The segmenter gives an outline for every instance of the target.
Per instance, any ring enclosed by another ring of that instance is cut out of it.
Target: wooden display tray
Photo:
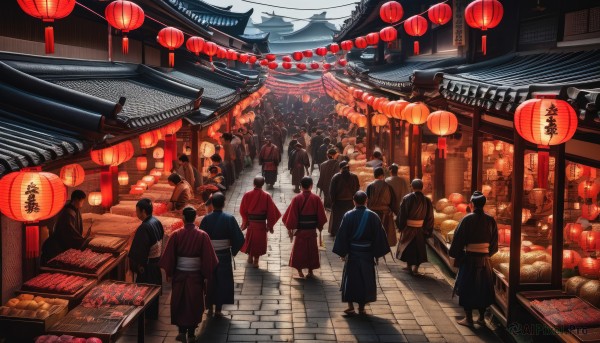
[[[55,298],[64,299],[69,301],[69,309],[71,309],[78,305],[91,288],[93,288],[98,282],[94,279],[90,278],[88,284],[83,287],[77,292],[73,294],[52,293],[40,291],[32,291],[24,289],[17,290],[15,293],[19,295],[20,294],[29,294],[46,298]]]
[[[533,300],[545,300],[563,298],[574,298],[577,296],[567,294],[559,290],[551,290],[547,291],[533,291],[521,292],[517,294],[517,299],[521,304],[532,316],[551,329],[557,329],[555,335],[560,341],[568,343],[583,343],[600,342],[600,327],[578,328],[568,328],[564,330],[559,330],[551,323],[539,312],[532,307],[530,302]]]
[[[67,274],[74,275],[101,280],[117,266],[126,256],[127,252],[122,250],[118,256],[109,258],[95,273],[91,273],[79,271],[64,269],[49,267],[45,266],[40,268],[41,271],[46,272],[62,273]]]
[[[92,239],[97,236],[112,237],[122,238],[122,242],[118,246],[114,248],[109,248],[95,247],[88,244],[87,248],[88,248],[94,252],[101,253],[110,253],[116,256],[120,255],[124,249],[128,242],[131,237],[128,235],[122,235],[111,233],[105,233],[100,231],[95,233]]]
[[[66,306],[50,315],[45,319],[29,318],[25,318],[4,316],[0,316],[0,336],[18,341],[33,341],[37,337],[44,334],[48,329],[54,325],[67,314],[68,310]]]
[[[144,320],[144,315],[145,311],[155,298],[160,294],[161,288],[160,286],[147,284],[137,284],[152,288],[151,289],[144,299],[144,306],[132,306],[134,309],[127,314],[120,322],[120,325],[109,333],[99,334],[93,330],[85,331],[85,327],[73,328],[73,330],[59,330],[61,321],[59,321],[52,327],[47,330],[49,334],[59,335],[59,336],[64,334],[87,338],[90,337],[99,337],[104,343],[114,342],[119,338],[128,327],[137,321],[138,323],[138,342],[144,342],[144,329],[145,325]],[[123,282],[109,280],[104,282],[125,283]],[[111,308],[112,307],[108,307],[107,310]],[[77,307],[82,307],[81,305]]]

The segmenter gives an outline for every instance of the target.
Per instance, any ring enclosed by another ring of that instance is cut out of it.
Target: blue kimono
[[[387,239],[386,233],[377,214],[369,210],[364,206],[357,206],[356,208],[347,212],[344,216],[334,243],[333,252],[338,255],[346,258],[341,286],[342,302],[355,302],[360,304],[377,301],[377,289],[375,267],[375,260],[391,252]]]
[[[244,243],[244,236],[236,220],[232,215],[225,213],[221,210],[214,210],[213,212],[205,216],[200,224],[200,228],[208,234],[219,261],[218,265],[215,271],[213,282],[208,286],[207,303],[210,305],[234,304],[234,285],[232,265],[232,257],[237,254]]]

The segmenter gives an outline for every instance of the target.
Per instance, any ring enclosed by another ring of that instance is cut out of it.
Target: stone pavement
[[[325,248],[320,251],[321,269],[316,270],[314,279],[299,279],[288,265],[291,246],[285,227],[279,222],[275,228],[275,234],[269,235],[268,255],[261,257],[259,270],[246,265],[246,255],[241,253],[235,258],[236,266],[234,276],[236,285],[234,305],[224,305],[224,319],[205,319],[197,331],[199,342],[303,342],[307,341],[368,342],[500,342],[490,329],[477,327],[472,329],[456,325],[456,319],[463,315],[456,298],[451,299],[451,286],[438,268],[430,263],[422,265],[421,270],[425,276],[414,277],[401,270],[406,265],[402,262],[393,261],[388,254],[386,261],[380,261],[378,269],[378,301],[367,305],[368,316],[347,318],[341,314],[347,305],[341,302],[340,284],[343,262],[331,252],[333,241],[324,230]],[[165,284],[161,305],[161,316],[159,321],[149,322],[146,329],[146,342],[174,342],[178,329],[170,324],[169,307],[170,285]],[[253,177],[261,171],[256,164],[253,169],[245,171],[232,189],[227,192],[226,212],[233,212],[241,223],[238,210],[243,193],[252,188]],[[281,165],[280,174],[274,190],[269,190],[283,215],[293,195],[290,173],[284,170],[288,163],[285,159]],[[135,325],[118,342],[136,342]],[[318,176],[315,170],[313,177],[316,183]]]

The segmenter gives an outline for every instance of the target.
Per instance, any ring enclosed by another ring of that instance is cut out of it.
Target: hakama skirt
[[[364,304],[369,302],[373,302],[377,300],[376,270],[373,256],[371,252],[359,252],[351,251],[347,257],[343,272],[341,285],[342,297],[342,302],[355,302],[360,304]]]
[[[234,284],[232,264],[232,258],[230,250],[216,252],[219,260],[217,267],[214,273],[213,279],[208,288],[207,297],[207,303],[210,305],[234,304]]]
[[[482,309],[491,305],[494,301],[495,294],[494,289],[493,273],[488,254],[467,252],[465,256],[461,262],[455,283],[454,290],[454,294],[459,295],[459,305],[469,309]]]
[[[298,230],[295,236],[289,263],[289,266],[296,269],[316,269],[320,268],[319,254],[317,240],[317,234],[316,229],[306,229],[302,230]]]
[[[248,226],[244,244],[240,251],[247,254],[251,256],[261,256],[266,254],[267,250],[267,232],[266,223],[254,222],[250,222],[249,226]]]
[[[341,224],[343,217],[345,213],[353,209],[354,205],[352,200],[338,200],[332,205],[331,214],[331,219],[330,217],[328,232],[334,237],[337,233]]]

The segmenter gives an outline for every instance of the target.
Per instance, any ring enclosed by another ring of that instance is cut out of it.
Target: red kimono
[[[282,220],[288,230],[295,231],[295,237],[290,258],[289,266],[298,269],[316,269],[320,267],[318,247],[316,238],[317,234],[316,230],[322,230],[324,225],[327,221],[324,207],[320,197],[310,191],[304,191],[300,194],[295,196],[292,200],[284,215]]]
[[[270,194],[260,189],[256,188],[244,194],[240,206],[240,212],[242,219],[242,229],[248,229],[243,247],[241,249],[242,252],[254,257],[265,255],[267,250],[267,231],[272,229],[281,216],[280,212],[273,201]]]
[[[172,233],[159,264],[165,270],[167,277],[172,277],[171,314],[171,323],[179,327],[194,328],[201,322],[205,307],[205,296],[206,290],[205,281],[210,281],[218,262],[218,260],[211,243],[210,238],[206,232],[200,230],[193,224],[186,224],[184,229],[178,230]]]

